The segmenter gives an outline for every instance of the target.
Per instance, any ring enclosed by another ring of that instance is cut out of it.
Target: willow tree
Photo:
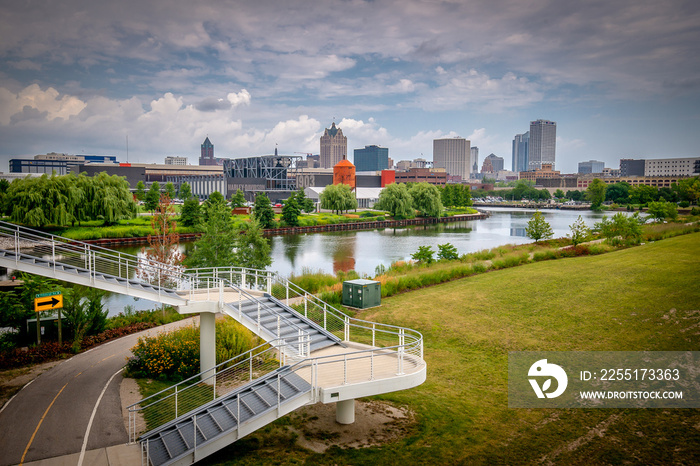
[[[75,210],[82,201],[82,193],[70,175],[58,176],[54,174],[50,176],[45,174],[38,178],[26,178],[13,181],[8,189],[6,197],[7,208],[13,221],[33,227],[42,227],[49,224],[58,225],[66,225],[74,220]]]
[[[441,195],[439,189],[435,186],[425,182],[411,184],[409,192],[413,200],[413,207],[426,217],[440,217],[444,209],[441,200]]]
[[[379,196],[379,201],[373,206],[377,209],[388,211],[394,218],[399,219],[413,217],[415,214],[415,210],[413,207],[413,199],[406,185],[401,183],[393,183],[386,186],[381,192]]]
[[[93,189],[90,193],[90,198],[86,198],[93,219],[103,219],[105,225],[116,224],[119,220],[133,218],[136,216],[137,208],[132,195],[129,190],[129,185],[125,178],[114,175],[110,176],[103,172],[92,178]]]

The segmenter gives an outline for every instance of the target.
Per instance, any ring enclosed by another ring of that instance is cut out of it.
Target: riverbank
[[[323,455],[295,445],[296,434],[287,427],[292,421],[285,418],[202,461],[202,465],[265,464],[267,457],[282,458],[279,464],[576,464],[618,464],[631,463],[664,464],[697,464],[697,436],[700,414],[693,409],[512,409],[508,407],[508,352],[513,351],[694,351],[700,343],[698,331],[700,290],[696,285],[700,275],[700,236],[696,233],[600,255],[541,262],[479,275],[386,298],[380,307],[358,313],[359,318],[413,328],[424,334],[428,379],[417,388],[373,397],[415,411],[416,423],[405,430],[401,438],[381,447],[328,449]],[[337,425],[325,433],[331,439],[345,427]]]
[[[556,203],[522,203],[500,202],[493,202],[489,203],[483,202],[475,202],[473,207],[504,207],[522,209],[536,209],[541,210],[545,209],[550,210],[565,210],[584,211],[591,210],[591,204],[567,205]]]
[[[371,230],[389,228],[402,228],[410,226],[433,225],[441,223],[450,223],[483,219],[488,218],[491,214],[487,212],[479,212],[474,214],[461,214],[437,218],[429,217],[421,217],[412,219],[394,220],[387,219],[383,220],[356,221],[341,223],[294,227],[283,227],[263,230],[263,236],[293,235],[297,234],[346,231]],[[85,240],[81,242],[102,246],[129,245],[144,245],[149,243],[146,235],[138,237],[110,238]],[[182,233],[178,235],[181,241],[193,241],[200,237],[203,233]]]

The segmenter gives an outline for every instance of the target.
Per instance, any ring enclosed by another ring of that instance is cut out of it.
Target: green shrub
[[[331,274],[327,274],[319,270],[314,272],[310,268],[304,267],[301,274],[299,275],[292,274],[288,280],[310,293],[314,294],[327,287],[329,287],[335,284],[340,280]]]
[[[554,250],[544,250],[546,251],[535,252],[533,256],[533,260],[536,262],[547,260],[551,260],[559,258],[558,257],[558,253]]]

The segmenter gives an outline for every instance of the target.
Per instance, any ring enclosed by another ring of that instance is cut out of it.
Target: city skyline
[[[461,136],[486,153],[498,154],[511,167],[512,138],[527,131],[530,120],[545,119],[557,122],[557,170],[575,173],[578,162],[596,159],[615,169],[622,158],[697,157],[695,140],[700,114],[700,61],[700,4],[679,0],[641,6],[636,2],[562,4],[554,1],[506,1],[496,6],[484,0],[454,3],[418,1],[324,2],[309,9],[304,2],[223,2],[216,7],[177,0],[110,4],[67,1],[58,3],[5,3],[0,8],[0,171],[8,171],[8,159],[55,152],[112,155],[125,162],[128,136],[129,162],[160,163],[167,156],[185,156],[194,162],[207,135],[216,146],[216,157],[243,157],[271,153],[278,144],[280,153],[318,153],[318,140],[333,121],[343,130],[351,149],[374,144],[391,149],[393,160],[432,158],[432,140]]]

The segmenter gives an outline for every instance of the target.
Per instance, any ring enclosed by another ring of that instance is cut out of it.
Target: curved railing
[[[421,333],[412,329],[392,325],[373,322],[349,316],[316,296],[307,292],[297,285],[275,272],[237,267],[217,267],[215,268],[206,268],[188,269],[187,273],[199,277],[209,277],[215,279],[224,279],[234,285],[243,287],[247,284],[258,290],[264,291],[294,309],[299,315],[311,320],[328,331],[336,335],[344,341],[366,344],[370,346],[397,346],[401,347],[419,343],[420,349],[416,356],[423,357],[422,346],[423,337]]]

